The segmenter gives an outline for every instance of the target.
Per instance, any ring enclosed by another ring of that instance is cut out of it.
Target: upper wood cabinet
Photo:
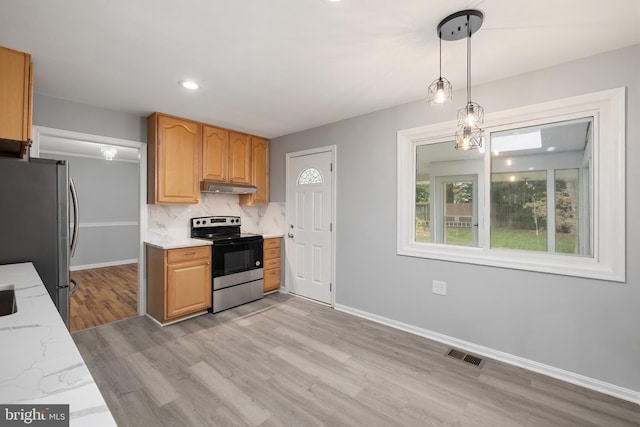
[[[247,205],[251,206],[262,205],[267,205],[269,202],[269,141],[263,138],[255,137],[251,137],[251,184],[257,187],[257,192],[249,195],[240,195],[239,201],[241,205]]]
[[[225,129],[204,125],[203,128],[203,139],[202,144],[203,156],[202,179],[215,181],[226,182],[228,175],[228,159],[229,137],[229,131]]]
[[[229,182],[236,184],[250,184],[251,176],[251,136],[231,131],[229,138]]]
[[[30,55],[25,53],[6,48],[0,46],[0,139],[26,142],[31,139],[33,86],[33,70]]]
[[[148,183],[147,200],[149,204],[198,204],[200,200],[200,167],[202,148],[202,125],[197,122],[165,115],[159,113],[155,113],[148,117]]]
[[[232,183],[237,184],[249,184],[251,179],[251,140],[249,135],[207,125],[203,126],[203,150],[202,179],[207,180]]]
[[[256,186],[258,190],[253,194],[239,196],[239,204],[252,206],[269,204],[269,141],[263,138],[159,113],[155,113],[148,117],[148,191],[147,198],[149,204],[196,204],[200,202],[200,181],[204,180],[224,183]]]

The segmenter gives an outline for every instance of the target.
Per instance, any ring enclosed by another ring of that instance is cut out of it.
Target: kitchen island
[[[70,404],[69,413],[70,425],[74,427],[87,426],[117,426],[95,382],[57,311],[42,281],[31,263],[0,265],[0,289],[13,285],[16,295],[17,313],[0,317],[0,367],[0,405],[12,404],[29,405]]]

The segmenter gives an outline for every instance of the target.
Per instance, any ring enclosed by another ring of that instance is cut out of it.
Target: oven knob
[[[200,221],[196,221],[196,224],[199,225],[200,223]]]
[[[258,268],[259,267],[261,263],[260,261],[256,261],[255,264]]]

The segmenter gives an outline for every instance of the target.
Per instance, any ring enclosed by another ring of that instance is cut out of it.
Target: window
[[[450,135],[456,124],[445,123],[398,132],[398,254],[618,281],[625,281],[624,88],[486,115],[483,150],[456,151]]]
[[[321,173],[317,169],[313,168],[307,168],[300,173],[297,183],[300,185],[319,184],[323,183],[323,179]]]

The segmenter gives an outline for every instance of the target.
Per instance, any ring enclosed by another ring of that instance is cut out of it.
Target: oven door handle
[[[217,242],[213,245],[218,247],[221,246],[230,246],[244,243],[242,242],[232,242],[234,241],[228,242],[221,241]]]

